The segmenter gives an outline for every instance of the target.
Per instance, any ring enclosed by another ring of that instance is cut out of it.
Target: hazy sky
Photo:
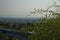
[[[0,17],[15,17],[20,18],[18,17],[22,18],[20,17],[26,17],[26,15],[28,15],[32,9],[33,10],[35,8],[45,8],[53,3],[53,1],[51,0],[0,0]],[[37,15],[32,15],[28,17],[36,17],[34,16],[39,17],[38,13]]]

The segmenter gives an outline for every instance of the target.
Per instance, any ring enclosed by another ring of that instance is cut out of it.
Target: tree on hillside
[[[43,15],[44,13],[46,13],[45,18],[44,19],[42,19],[42,21],[40,21],[40,23],[33,23],[33,29],[32,29],[34,32],[33,35],[30,36],[30,38],[31,40],[60,40],[60,12],[59,12],[60,11],[59,8],[60,8],[60,5],[56,4],[56,2],[52,5],[47,8],[47,9],[36,9],[34,8],[34,11],[31,11],[31,14],[28,15],[29,16],[29,15],[38,13],[39,14]],[[55,8],[55,10],[50,10],[50,8],[54,7]],[[52,17],[51,19],[50,17]],[[45,19],[47,19],[46,21]],[[53,19],[53,18],[55,18]],[[47,21],[48,20],[48,22]],[[49,18],[49,19],[48,19]]]

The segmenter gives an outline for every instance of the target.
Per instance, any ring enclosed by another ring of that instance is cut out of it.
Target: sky
[[[27,17],[26,14],[27,16],[30,12],[31,11],[35,8],[39,9],[42,8],[46,8],[54,2],[51,0],[0,0],[0,19],[1,17],[8,18],[22,18]],[[31,15],[28,17],[39,17],[41,15],[37,14],[35,15]]]

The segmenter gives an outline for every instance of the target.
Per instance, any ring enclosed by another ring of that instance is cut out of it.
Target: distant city
[[[0,24],[3,23],[25,23],[30,22],[28,23],[37,22],[39,21],[39,18],[0,18]]]

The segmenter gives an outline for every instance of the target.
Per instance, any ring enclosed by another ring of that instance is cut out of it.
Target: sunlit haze
[[[5,17],[10,18],[23,18],[28,16],[25,15],[28,15],[32,9],[33,10],[35,8],[39,8],[37,9],[42,8],[48,8],[46,7],[50,5],[54,2],[51,0],[0,0],[0,17],[2,17],[7,18]],[[37,14],[35,15],[30,15],[29,17],[39,17],[41,15]]]

